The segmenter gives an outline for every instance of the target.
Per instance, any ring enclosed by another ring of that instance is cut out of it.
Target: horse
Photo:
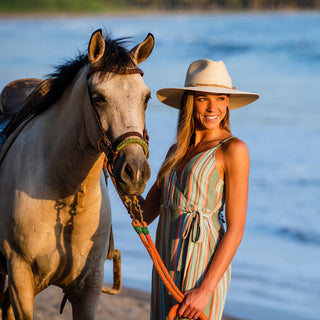
[[[0,156],[0,265],[1,279],[7,279],[7,286],[3,293],[3,319],[33,319],[35,296],[50,285],[60,287],[72,306],[73,319],[84,320],[94,319],[103,284],[105,259],[108,251],[111,226],[111,210],[106,181],[103,170],[106,157],[118,190],[121,194],[138,195],[142,193],[150,176],[150,167],[147,158],[147,146],[145,124],[145,112],[150,95],[150,91],[142,79],[143,71],[137,66],[149,57],[154,45],[154,36],[149,33],[145,39],[129,51],[125,47],[128,38],[111,39],[109,35],[104,38],[100,28],[91,35],[87,52],[58,67],[53,74],[34,89],[16,116],[3,131],[9,133]]]

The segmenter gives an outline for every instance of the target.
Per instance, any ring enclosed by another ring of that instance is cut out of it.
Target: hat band
[[[217,85],[203,84],[195,84],[193,85],[188,85],[191,87],[206,87],[204,86],[211,87],[215,87],[229,89],[233,89],[230,87],[221,85]]]

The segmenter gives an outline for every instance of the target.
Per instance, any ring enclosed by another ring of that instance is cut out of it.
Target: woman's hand
[[[185,297],[179,308],[177,312],[178,317],[184,317],[190,319],[198,319],[201,313],[207,305],[209,301],[212,292],[206,291],[200,288],[195,288],[195,289],[185,292]]]

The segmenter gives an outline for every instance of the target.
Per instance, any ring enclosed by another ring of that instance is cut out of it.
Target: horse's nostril
[[[125,171],[126,175],[130,178],[131,182],[134,178],[134,172],[130,164],[126,164],[125,167]]]
[[[115,176],[118,178],[117,185],[123,194],[140,194],[144,191],[146,184],[150,177],[150,168],[149,164],[145,158],[131,157],[131,154],[126,160],[125,157],[119,158],[117,160],[114,167],[115,171]]]

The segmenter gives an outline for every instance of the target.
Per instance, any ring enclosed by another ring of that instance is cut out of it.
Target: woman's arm
[[[146,197],[146,198],[142,204],[142,208],[144,212],[144,220],[149,224],[154,221],[159,214],[160,212],[160,201],[161,191],[156,182],[151,188],[148,193]]]
[[[198,318],[201,312],[208,303],[211,295],[230,264],[237,250],[242,238],[245,226],[247,206],[248,188],[248,183],[250,164],[248,148],[245,143],[240,140],[236,139],[223,148],[222,152],[222,161],[225,180],[225,212],[227,229],[216,251],[206,274],[202,282],[198,288],[188,291],[185,298],[178,311],[178,316],[183,316],[189,318]]]
[[[144,211],[144,220],[149,224],[155,220],[156,218],[160,213],[160,208],[161,190],[157,182],[156,181],[149,191],[145,200],[141,201],[140,202]],[[172,145],[169,149],[166,156],[166,159],[171,156],[174,150],[175,146],[176,145]]]

